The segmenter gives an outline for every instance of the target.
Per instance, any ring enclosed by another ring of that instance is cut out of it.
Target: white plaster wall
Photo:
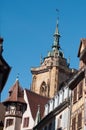
[[[32,129],[34,125],[34,121],[31,113],[30,106],[28,102],[27,95],[26,96],[26,91],[24,89],[24,98],[27,104],[27,108],[23,115],[22,119],[21,130],[25,130]],[[27,127],[23,128],[23,122],[25,117],[29,117],[29,126],[26,128]]]
[[[57,94],[54,98],[54,110],[58,105],[58,96]]]
[[[68,121],[70,124],[69,120],[70,122],[70,116],[69,118],[70,114],[69,116],[70,111],[68,107],[67,108],[62,111],[62,112],[57,115],[56,114],[55,126],[55,130],[58,128],[58,120],[60,116],[61,115],[62,115],[61,122],[61,126],[63,130],[68,130],[69,126],[68,128]]]
[[[49,105],[47,104],[45,106],[44,115],[45,117],[48,113]]]
[[[52,98],[49,102],[49,111],[50,113],[53,109],[54,100]]]
[[[2,130],[15,130],[15,123],[16,121],[15,117],[5,117],[4,129]],[[13,119],[13,125],[6,127],[6,123],[7,119]],[[16,129],[16,130],[20,130],[18,129]]]
[[[63,94],[62,90],[60,91],[59,92],[59,106],[62,102],[63,98]]]

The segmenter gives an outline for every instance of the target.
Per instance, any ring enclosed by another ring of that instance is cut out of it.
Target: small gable
[[[79,58],[82,52],[86,47],[86,38],[82,38],[84,39],[81,39],[79,49],[78,54],[78,56]]]

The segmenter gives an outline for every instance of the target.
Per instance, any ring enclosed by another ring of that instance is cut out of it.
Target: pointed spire
[[[42,53],[40,56],[40,65],[41,65],[43,61],[42,58]]]
[[[18,72],[16,79],[16,81],[19,81],[19,74]]]
[[[56,24],[56,29],[54,35],[54,42],[53,47],[52,45],[53,50],[57,50],[57,52],[60,48],[59,41],[60,36],[58,28],[58,20]]]
[[[25,103],[24,98],[24,91],[22,87],[21,88],[18,78],[10,89],[9,92],[9,96],[5,102],[9,102],[7,101],[12,102],[16,102]]]

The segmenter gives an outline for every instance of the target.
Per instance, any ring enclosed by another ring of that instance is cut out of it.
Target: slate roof
[[[36,119],[36,115],[38,110],[38,106],[40,106],[40,113],[42,119],[44,112],[44,107],[47,102],[48,102],[49,98],[41,96],[40,95],[33,92],[29,90],[25,89],[27,95],[29,106],[30,104],[30,107],[33,119],[35,120]]]
[[[18,80],[16,80],[16,81],[12,87],[10,88],[9,92],[9,96],[3,103],[5,104],[9,102],[17,102],[26,104],[24,98],[24,91],[20,85]]]

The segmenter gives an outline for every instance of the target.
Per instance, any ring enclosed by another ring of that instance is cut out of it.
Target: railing
[[[9,110],[11,111],[6,111],[5,114],[5,116],[11,115],[12,117],[12,115],[15,116],[13,115],[21,117],[22,116],[22,112],[21,111]]]

